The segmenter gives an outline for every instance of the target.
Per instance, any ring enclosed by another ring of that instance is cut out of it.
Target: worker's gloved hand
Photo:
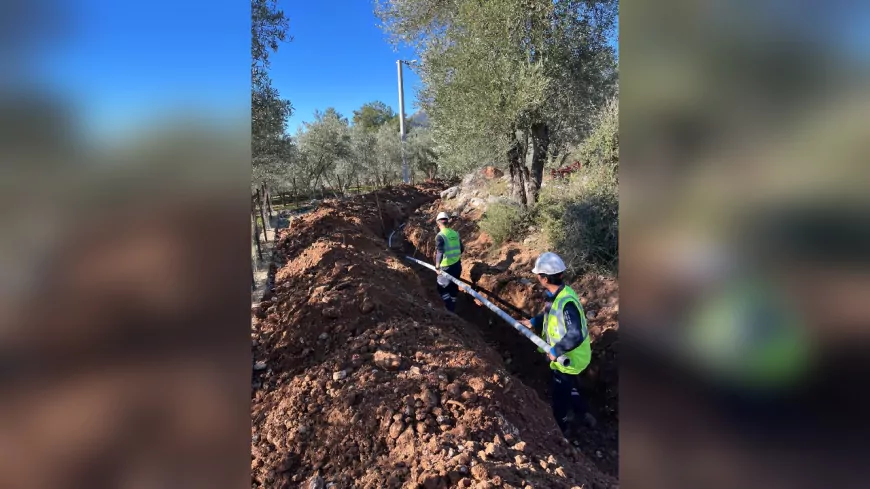
[[[450,281],[447,275],[448,274],[442,273],[444,272],[439,272],[436,280],[439,286],[443,287],[447,287],[449,285]]]

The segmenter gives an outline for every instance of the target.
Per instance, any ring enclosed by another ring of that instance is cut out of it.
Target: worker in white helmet
[[[591,358],[591,350],[586,319],[580,300],[574,290],[564,282],[564,273],[567,267],[556,253],[548,252],[539,256],[532,271],[536,274],[539,282],[545,289],[545,311],[530,320],[522,321],[525,326],[541,334],[542,338],[553,347],[556,356],[549,354],[552,376],[552,410],[557,423],[566,437],[569,433],[570,412],[573,408],[575,420],[584,417],[588,424],[594,424],[594,418],[587,413],[585,401],[577,388],[576,378],[589,365]],[[563,366],[556,362],[556,358],[563,355],[570,360],[569,365]]]
[[[458,286],[441,273],[445,273],[457,278],[461,276],[462,269],[461,258],[463,247],[459,234],[448,226],[450,216],[445,212],[440,212],[436,218],[436,223],[439,229],[436,239],[436,255],[435,266],[439,273],[437,281],[439,293],[448,311],[454,312],[458,293]]]

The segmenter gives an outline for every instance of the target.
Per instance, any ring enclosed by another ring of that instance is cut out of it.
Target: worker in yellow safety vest
[[[569,432],[570,412],[573,408],[575,420],[585,416],[585,421],[591,425],[595,423],[594,418],[588,413],[585,400],[577,388],[576,378],[591,362],[591,349],[586,318],[580,301],[574,290],[564,282],[565,263],[556,253],[548,252],[539,256],[532,271],[545,289],[545,311],[530,320],[523,321],[524,325],[534,331],[541,331],[542,338],[554,348],[555,356],[548,353],[552,375],[552,408],[554,416],[562,432],[567,436]],[[556,358],[563,355],[570,360],[569,365],[563,366],[556,362]]]
[[[763,280],[746,279],[727,286],[718,294],[703,303],[691,318],[684,344],[688,355],[693,361],[695,369],[704,374],[720,392],[731,412],[767,422],[782,416],[782,408],[801,395],[801,388],[807,385],[814,359],[811,339],[803,320],[785,295]]]
[[[442,272],[457,278],[461,276],[462,270],[461,255],[464,250],[459,234],[448,226],[450,216],[445,212],[440,212],[436,218],[436,223],[439,229],[436,239],[436,254],[435,267],[439,272],[437,280],[438,291],[447,309],[451,312],[455,311],[458,290],[458,286],[442,274]]]

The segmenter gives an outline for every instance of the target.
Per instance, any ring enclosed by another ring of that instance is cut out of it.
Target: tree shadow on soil
[[[513,264],[516,256],[521,252],[517,249],[511,249],[507,254],[505,259],[500,262],[493,267],[501,272],[508,270]]]
[[[474,262],[471,267],[469,274],[472,282],[476,284],[485,274],[497,274],[502,273],[509,269],[513,265],[515,258],[520,252],[518,249],[512,249],[507,254],[506,258],[494,266],[482,261]]]

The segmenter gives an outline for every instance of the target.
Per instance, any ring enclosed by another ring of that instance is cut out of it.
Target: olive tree
[[[617,2],[613,0],[490,0],[483,2],[472,0],[378,0],[375,10],[394,43],[412,45],[422,62],[418,68],[424,87],[420,96],[422,105],[430,117],[444,164],[456,170],[467,171],[496,161],[508,165],[517,199],[525,205],[537,201],[545,162],[581,140],[590,127],[588,120],[613,91],[616,79],[615,53],[609,44],[617,14]]]
[[[315,121],[309,123],[305,123],[297,136],[299,149],[305,156],[306,160],[311,166],[314,189],[320,188],[323,192],[326,185],[343,193],[347,178],[346,168],[341,164],[352,156],[351,138],[348,120],[340,114],[333,108],[328,108],[325,112],[315,111]]]

